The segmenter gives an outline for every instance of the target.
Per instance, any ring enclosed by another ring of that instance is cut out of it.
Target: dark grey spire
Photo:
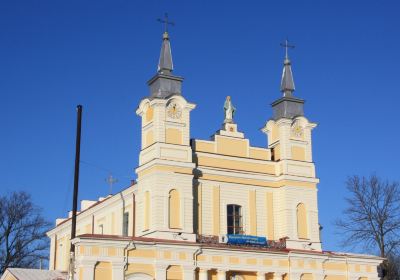
[[[281,81],[281,91],[283,94],[283,96],[291,97],[292,96],[294,91],[295,91],[295,87],[293,77],[291,66],[291,62],[288,55],[288,48],[294,48],[294,46],[288,44],[288,40],[286,40],[284,44],[281,44],[281,46],[285,47],[285,55],[284,66]]]
[[[169,74],[173,71],[173,63],[172,59],[171,48],[169,38],[169,34],[165,31],[163,35],[163,40],[161,50],[158,67],[158,73]]]
[[[284,66],[281,81],[281,91],[283,94],[283,96],[291,97],[292,96],[294,91],[295,91],[295,87],[293,77],[291,66],[291,62],[290,62],[289,58],[285,58],[284,62]]]
[[[273,111],[273,118],[276,120],[282,118],[287,118],[291,119],[299,116],[303,116],[304,114],[303,108],[304,104],[304,100],[297,98],[293,97],[293,92],[295,91],[295,87],[293,77],[291,66],[291,62],[288,56],[288,48],[294,48],[294,46],[289,45],[287,39],[284,44],[281,44],[281,46],[285,47],[285,55],[284,66],[281,81],[281,87],[280,89],[284,96],[272,103]]]
[[[166,16],[166,20],[158,20],[161,22],[166,24],[166,29],[164,33],[163,32],[163,37],[160,55],[157,72],[148,82],[150,89],[150,98],[159,98],[164,99],[168,98],[173,95],[181,95],[181,89],[182,85],[183,77],[176,76],[172,74],[173,68],[170,40],[169,35],[167,31],[167,26],[172,23],[168,21],[167,14]]]

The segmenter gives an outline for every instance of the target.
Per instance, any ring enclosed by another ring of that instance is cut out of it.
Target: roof
[[[37,269],[17,268],[8,268],[0,279],[3,280],[4,278],[5,280],[7,275],[11,275],[17,280],[63,280],[67,279],[67,274],[68,273],[54,270],[41,270]]]

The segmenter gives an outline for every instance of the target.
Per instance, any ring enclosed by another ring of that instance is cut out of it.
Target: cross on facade
[[[170,21],[169,22],[168,13],[165,13],[164,15],[164,19],[158,18],[158,20],[159,22],[164,24],[165,31],[163,32],[168,33],[168,25],[174,26],[174,22]]]
[[[293,45],[289,45],[289,42],[287,38],[285,41],[285,43],[281,43],[280,45],[285,48],[285,58],[288,59],[288,49],[291,48],[292,48],[292,49],[296,47]]]

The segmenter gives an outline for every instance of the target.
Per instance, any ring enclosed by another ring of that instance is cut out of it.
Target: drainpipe
[[[198,254],[199,256],[202,252],[202,248],[200,247],[195,251],[194,256],[194,261],[193,259],[194,263],[194,266],[197,267],[197,260]]]
[[[127,245],[125,246],[124,251],[124,263],[125,261],[124,267],[124,271],[126,271],[128,267],[128,249],[133,247],[134,248],[135,248],[134,243],[133,241],[129,241]]]

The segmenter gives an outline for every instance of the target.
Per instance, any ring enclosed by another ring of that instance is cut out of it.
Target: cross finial
[[[288,49],[291,48],[292,48],[292,49],[296,47],[293,45],[289,45],[289,42],[287,38],[285,41],[285,42],[280,44],[281,46],[285,48],[285,59],[288,59]]]
[[[159,18],[157,19],[159,22],[164,24],[164,30],[165,28],[164,32],[167,33],[168,33],[168,25],[174,26],[174,22],[170,21],[169,22],[168,13],[165,13],[164,15],[164,19]]]
[[[109,186],[109,194],[112,194],[112,189],[114,184],[118,182],[118,179],[114,178],[111,173],[109,176],[109,178],[108,176],[105,180],[106,182]]]

